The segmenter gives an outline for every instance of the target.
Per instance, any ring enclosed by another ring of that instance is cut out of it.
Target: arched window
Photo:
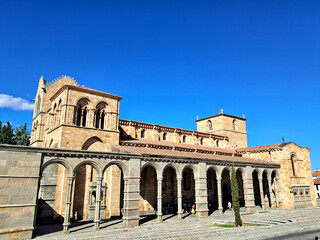
[[[185,143],[186,143],[186,136],[184,135],[182,139],[182,142]]]
[[[89,101],[89,100],[84,98],[80,100],[79,100],[75,109],[75,123],[77,126],[81,126],[85,127],[86,126],[87,110],[88,105]]]
[[[233,130],[236,130],[236,120],[234,118],[233,123]]]
[[[163,140],[166,141],[167,139],[167,133],[163,133]]]
[[[216,140],[216,147],[219,147],[219,140]]]
[[[211,130],[212,130],[212,124],[211,120],[208,120],[207,123],[208,129]]]
[[[295,156],[296,155],[292,154],[290,160],[291,160],[292,170],[293,176],[297,175],[295,173],[294,160]]]
[[[141,138],[145,138],[145,130],[141,130]]]
[[[95,128],[105,129],[105,125],[104,120],[105,122],[105,117],[107,105],[105,102],[102,102],[97,105],[94,118],[95,118]]]
[[[201,138],[200,141],[200,145],[203,145],[203,138]]]

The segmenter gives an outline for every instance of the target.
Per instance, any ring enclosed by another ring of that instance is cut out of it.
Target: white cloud
[[[0,94],[0,108],[11,108],[15,110],[33,110],[34,108],[34,103],[30,103],[30,102],[24,99],[18,97],[18,98],[8,95],[4,94]]]

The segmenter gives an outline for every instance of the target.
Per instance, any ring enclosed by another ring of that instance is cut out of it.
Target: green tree
[[[3,126],[1,120],[0,122],[0,143],[3,144],[15,144],[14,133],[14,131],[10,123],[11,122],[8,122],[4,125]]]
[[[21,125],[15,129],[14,133],[15,137],[15,144],[19,145],[23,145],[28,146],[30,142],[29,130],[28,132],[27,128],[27,124],[26,123],[23,125]]]
[[[234,168],[234,165],[232,165],[231,178],[231,189],[232,201],[233,209],[235,216],[235,224],[238,228],[238,226],[242,226],[242,222],[240,214],[239,191],[239,189],[236,176],[236,172]]]

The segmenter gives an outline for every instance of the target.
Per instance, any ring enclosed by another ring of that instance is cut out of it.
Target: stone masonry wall
[[[32,152],[27,150],[25,151],[12,151],[12,149],[4,149],[2,148],[0,152],[0,233],[0,239],[26,239],[31,238],[34,227],[33,227],[35,218],[34,218],[36,206],[37,192],[39,180],[39,171],[41,160],[41,154]]]

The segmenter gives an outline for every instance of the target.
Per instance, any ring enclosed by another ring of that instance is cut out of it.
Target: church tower
[[[229,148],[244,148],[248,147],[247,143],[246,120],[245,118],[230,115],[223,113],[222,109],[219,114],[212,116],[196,120],[197,124],[197,131],[201,132],[210,133],[227,136],[229,139],[229,145],[228,143]]]

